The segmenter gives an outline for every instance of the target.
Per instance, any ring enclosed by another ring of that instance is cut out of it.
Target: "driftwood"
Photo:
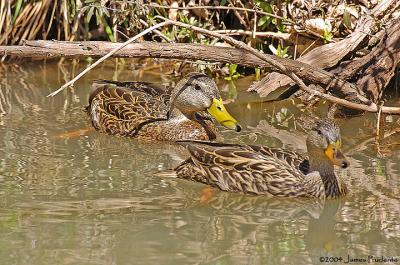
[[[355,78],[353,77],[360,77],[356,82],[356,86],[360,91],[358,92],[368,95],[368,98],[375,102],[379,100],[381,94],[395,73],[395,69],[400,62],[400,19],[395,19],[384,33],[384,35],[380,43],[373,51],[361,58],[353,60],[348,62],[342,63],[339,67],[331,72],[337,75],[344,80],[350,80]]]
[[[202,60],[207,61],[237,64],[250,67],[260,67],[265,68],[270,71],[279,71],[275,67],[246,51],[229,47],[208,46],[197,44],[165,43],[144,42],[128,44],[127,46],[114,54],[113,57],[144,58],[160,58],[190,60]],[[108,53],[122,44],[116,43],[92,41],[75,42],[59,41],[40,41],[27,41],[21,46],[0,46],[0,56],[36,57],[45,58],[65,57],[76,58],[84,56],[99,57],[105,56]],[[265,55],[285,66],[288,70],[293,72],[301,78],[311,83],[315,83],[346,95],[352,95],[357,101],[365,104],[369,104],[369,100],[358,95],[356,87],[352,84],[337,78],[337,76],[322,69],[300,62],[288,59],[280,58],[270,55]]]
[[[372,10],[370,14],[360,19],[357,27],[354,32],[344,39],[338,42],[324,45],[314,49],[304,56],[299,58],[298,60],[324,69],[330,68],[336,65],[346,56],[350,53],[356,51],[365,40],[376,31],[375,23],[385,16],[389,16],[393,12],[399,8],[400,2],[395,0],[383,0]],[[254,84],[249,90],[258,92],[261,96],[265,96],[279,88],[288,86],[289,85],[293,85],[293,81],[289,78],[279,73],[270,73],[259,82]],[[346,94],[344,96],[348,98]]]

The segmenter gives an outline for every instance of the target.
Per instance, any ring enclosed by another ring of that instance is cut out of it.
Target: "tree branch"
[[[52,97],[56,95],[60,92],[67,87],[72,85],[84,75],[99,64],[129,44],[148,33],[160,27],[165,26],[171,24],[167,21],[165,21],[157,24],[147,29],[142,32],[131,38],[125,42],[119,45],[104,56],[102,57],[90,66],[80,73],[73,79],[65,84],[55,91],[49,94],[47,97]]]

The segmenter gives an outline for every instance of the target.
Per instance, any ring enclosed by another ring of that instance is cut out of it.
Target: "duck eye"
[[[222,108],[219,106],[217,106],[217,109],[221,111],[222,111]]]
[[[320,135],[322,135],[322,134],[321,130],[317,129],[317,133]]]
[[[195,87],[196,90],[201,90],[201,89],[200,85],[196,84]]]

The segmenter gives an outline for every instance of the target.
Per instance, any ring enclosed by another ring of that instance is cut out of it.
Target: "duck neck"
[[[185,90],[187,86],[186,82],[188,81],[182,78],[172,90],[170,90],[170,94],[169,105],[170,103],[168,114],[168,118],[172,113],[174,110],[175,109],[179,109],[176,107],[180,105],[179,98],[179,97],[184,90]],[[186,116],[187,116],[184,112],[183,114]],[[181,112],[183,112],[182,109]]]
[[[216,139],[216,135],[214,131],[210,128],[206,122],[204,117],[200,114],[196,112],[194,115],[193,119],[199,123],[203,128],[206,132],[207,136],[210,141],[212,141]]]
[[[320,150],[309,150],[310,172],[318,171],[321,178],[324,186],[325,192],[326,197],[339,197],[345,193],[346,191],[344,184],[336,175],[334,171],[334,167],[332,163],[326,157],[324,153]]]

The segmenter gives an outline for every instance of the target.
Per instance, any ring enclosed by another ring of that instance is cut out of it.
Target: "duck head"
[[[330,119],[318,120],[315,125],[308,135],[307,140],[307,147],[310,157],[310,162],[315,164],[319,164],[324,165],[329,164],[339,166],[342,168],[347,168],[350,164],[346,158],[341,151],[342,145],[340,130],[333,120]]]
[[[239,132],[241,128],[236,119],[233,118],[223,105],[221,96],[215,83],[211,78],[204,74],[200,73],[191,73],[181,80],[177,84],[171,95],[171,110],[175,107],[178,109],[189,119],[196,120],[196,113],[202,111],[207,111],[218,122],[225,127]]]

